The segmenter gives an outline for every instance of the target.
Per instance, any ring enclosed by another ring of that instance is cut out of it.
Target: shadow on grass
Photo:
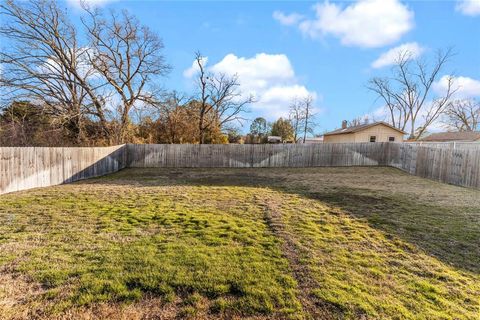
[[[478,224],[473,221],[472,216],[479,213],[469,208],[461,209],[471,212],[458,212],[459,208],[454,208],[442,206],[428,205],[411,200],[404,196],[391,196],[378,193],[373,195],[371,190],[367,190],[348,188],[338,188],[322,192],[306,193],[308,197],[321,201],[326,204],[340,208],[354,217],[366,219],[371,226],[389,234],[396,236],[414,245],[423,250],[428,254],[452,266],[476,273],[480,273],[480,237]]]
[[[96,180],[91,180],[80,183],[124,184],[132,184],[143,187],[154,186],[187,185],[216,186],[231,186],[269,188],[277,191],[299,195],[319,201],[331,207],[335,207],[356,218],[365,220],[373,227],[383,232],[388,236],[397,237],[414,245],[428,254],[454,267],[470,272],[480,274],[480,245],[479,206],[475,207],[442,206],[438,204],[420,202],[406,194],[389,192],[388,188],[384,190],[375,190],[325,184],[320,190],[311,190],[300,182],[292,186],[287,176],[275,176],[269,177],[265,174],[256,174],[254,170],[176,169],[128,169],[121,172]]]

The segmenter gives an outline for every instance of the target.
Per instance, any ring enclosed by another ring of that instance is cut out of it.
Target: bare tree
[[[431,68],[424,60],[418,59],[413,59],[411,53],[408,51],[401,52],[398,57],[393,68],[393,73],[392,77],[386,78],[374,78],[369,81],[369,89],[376,93],[380,99],[382,99],[389,113],[390,123],[394,126],[402,130],[410,129],[410,138],[415,139],[421,136],[432,123],[437,120],[445,110],[453,94],[456,90],[453,85],[453,77],[447,78],[447,87],[444,93],[439,96],[432,96],[432,86],[438,79],[441,71],[449,60],[453,55],[452,49],[444,51],[438,50],[433,64]],[[422,124],[418,123],[422,120]]]
[[[376,122],[375,117],[371,117],[367,115],[365,115],[353,119],[349,121],[348,122],[348,127],[361,125],[368,124],[372,121],[372,122]]]
[[[141,25],[137,18],[125,11],[118,14],[112,10],[108,16],[98,9],[93,10],[84,4],[84,9],[87,14],[88,18],[81,18],[90,39],[88,55],[89,61],[96,72],[103,77],[111,90],[120,102],[113,106],[119,115],[118,122],[119,126],[116,135],[117,142],[125,142],[127,128],[130,122],[130,114],[133,108],[147,105],[151,105],[155,102],[154,81],[158,86],[158,78],[166,75],[171,68],[165,61],[162,51],[164,47],[162,40],[146,26]]]
[[[316,125],[314,121],[315,114],[313,112],[313,98],[310,94],[303,99],[302,103],[304,111],[304,120],[303,139],[303,143],[305,143],[307,133],[313,134],[314,128]]]
[[[480,130],[480,102],[473,99],[464,99],[462,100],[456,100],[449,103],[445,111],[445,117],[444,122],[448,128],[452,128],[458,131],[475,131]]]
[[[294,97],[289,107],[289,120],[293,128],[293,138],[295,143],[297,143],[298,138],[302,133],[304,128],[305,118],[305,112],[304,107],[302,102],[298,97]]]
[[[357,126],[362,124],[362,118],[360,117],[356,117],[358,118],[355,118],[350,121],[348,121],[348,127]]]
[[[2,96],[11,96],[19,100],[30,100],[46,106],[45,111],[54,115],[70,129],[76,140],[80,142],[83,136],[82,129],[82,122],[86,114],[96,117],[104,124],[106,123],[102,100],[98,96],[96,90],[98,84],[92,82],[93,72],[86,63],[86,53],[88,49],[79,45],[75,28],[66,17],[65,13],[58,7],[55,1],[47,0],[18,2],[9,0],[0,5],[0,14],[3,20],[0,30],[0,35],[10,40],[9,46],[0,51],[0,62],[3,68],[0,78],[0,84],[4,91]],[[91,110],[83,106],[92,106]]]
[[[294,98],[290,106],[290,111],[289,120],[293,128],[294,136],[294,141],[297,142],[299,136],[302,136],[303,143],[305,143],[307,134],[309,133],[313,134],[313,131],[315,126],[313,108],[313,97],[309,95],[305,97],[300,99],[297,97]]]
[[[195,60],[198,67],[197,84],[198,96],[191,102],[196,104],[198,112],[197,116],[199,137],[199,141],[201,144],[205,143],[205,133],[215,127],[222,129],[228,124],[234,121],[242,121],[241,113],[246,112],[247,105],[254,102],[253,96],[244,97],[239,90],[239,86],[238,77],[235,75],[231,77],[221,73],[217,74],[208,72],[205,67],[205,59],[199,51],[195,55]]]

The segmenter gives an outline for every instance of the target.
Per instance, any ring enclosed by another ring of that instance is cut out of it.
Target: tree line
[[[0,53],[1,74],[0,79],[3,106],[0,112],[0,145],[68,146],[107,145],[131,142],[140,143],[200,143],[257,142],[265,140],[264,131],[253,139],[245,138],[238,132],[237,125],[241,123],[248,106],[255,102],[253,97],[242,94],[237,76],[213,72],[205,67],[206,60],[199,51],[194,56],[197,71],[194,93],[189,95],[163,89],[162,80],[171,70],[163,53],[164,46],[161,38],[127,11],[115,12],[90,7],[83,2],[80,24],[74,24],[69,18],[66,10],[53,0],[25,1],[8,0],[0,4],[1,21],[0,34],[9,44]],[[273,134],[282,136],[284,140],[297,141],[302,133],[305,141],[306,134],[314,132],[312,97],[293,100],[289,119],[279,119],[272,127]]]
[[[236,121],[241,121],[241,115],[253,98],[241,94],[237,77],[212,72],[204,68],[204,57],[198,52],[194,55],[198,70],[195,92],[189,96],[175,92],[169,92],[162,87],[162,80],[171,70],[163,54],[164,45],[160,37],[127,11],[116,12],[112,11],[106,12],[83,3],[80,27],[69,20],[66,10],[53,0],[25,1],[8,0],[0,4],[1,21],[0,35],[8,41],[8,46],[0,51],[0,63],[2,67],[0,78],[3,102],[0,118],[0,143],[23,145],[106,145],[131,142],[180,143],[225,143],[229,137],[224,133],[231,129]]]

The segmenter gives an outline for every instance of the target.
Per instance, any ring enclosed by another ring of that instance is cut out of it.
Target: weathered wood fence
[[[389,146],[389,166],[395,167],[414,175],[456,185],[476,188],[480,188],[480,144],[476,143],[455,145],[441,144],[418,144],[398,143]]]
[[[341,144],[306,144],[256,145],[142,145],[130,144],[121,146],[101,148],[10,148],[0,147],[0,194],[37,187],[41,187],[71,182],[115,172],[127,167],[145,168],[150,167],[164,167],[171,168],[230,167],[234,168],[251,167],[299,167],[344,166],[390,166],[398,168],[411,174],[461,186],[480,188],[480,144],[463,144],[459,145],[447,144],[370,143],[345,143]]]
[[[126,146],[119,146],[99,148],[54,148],[32,147],[0,147],[0,194],[10,192],[28,189],[38,187],[42,187],[72,182],[115,172],[125,167],[126,163]]]
[[[167,167],[171,168],[188,167],[298,167],[333,166],[390,166],[398,168],[411,174],[461,186],[480,188],[480,143],[436,143],[432,144],[388,143],[340,143],[338,144],[305,144],[259,145],[135,145],[131,144],[127,145],[127,167]]]
[[[304,167],[327,166],[388,166],[388,143],[345,143],[343,144],[291,144],[209,145],[139,145],[131,144],[127,145],[128,167],[167,167],[171,168],[186,167],[194,168],[211,167]]]

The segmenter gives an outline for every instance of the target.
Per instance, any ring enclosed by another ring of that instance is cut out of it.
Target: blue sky
[[[337,128],[343,119],[350,119],[367,114],[380,114],[381,103],[375,99],[375,95],[366,88],[367,81],[374,76],[386,75],[390,70],[388,55],[374,63],[383,54],[400,46],[410,49],[420,56],[432,57],[436,49],[452,46],[457,54],[441,75],[455,75],[461,87],[460,94],[466,97],[480,97],[480,0],[460,1],[400,1],[394,0],[336,1],[294,1],[246,1],[242,2],[224,1],[136,1],[94,0],[89,1],[105,8],[127,9],[164,39],[166,60],[174,67],[164,84],[167,88],[188,92],[192,90],[191,68],[195,51],[200,50],[208,59],[207,66],[215,71],[239,74],[243,92],[255,93],[258,101],[246,117],[253,119],[260,114],[270,120],[288,112],[288,102],[295,96],[310,94],[316,97],[318,132]],[[65,4],[72,16],[79,16],[78,0],[67,0]],[[442,86],[440,81],[436,87],[439,92]]]

